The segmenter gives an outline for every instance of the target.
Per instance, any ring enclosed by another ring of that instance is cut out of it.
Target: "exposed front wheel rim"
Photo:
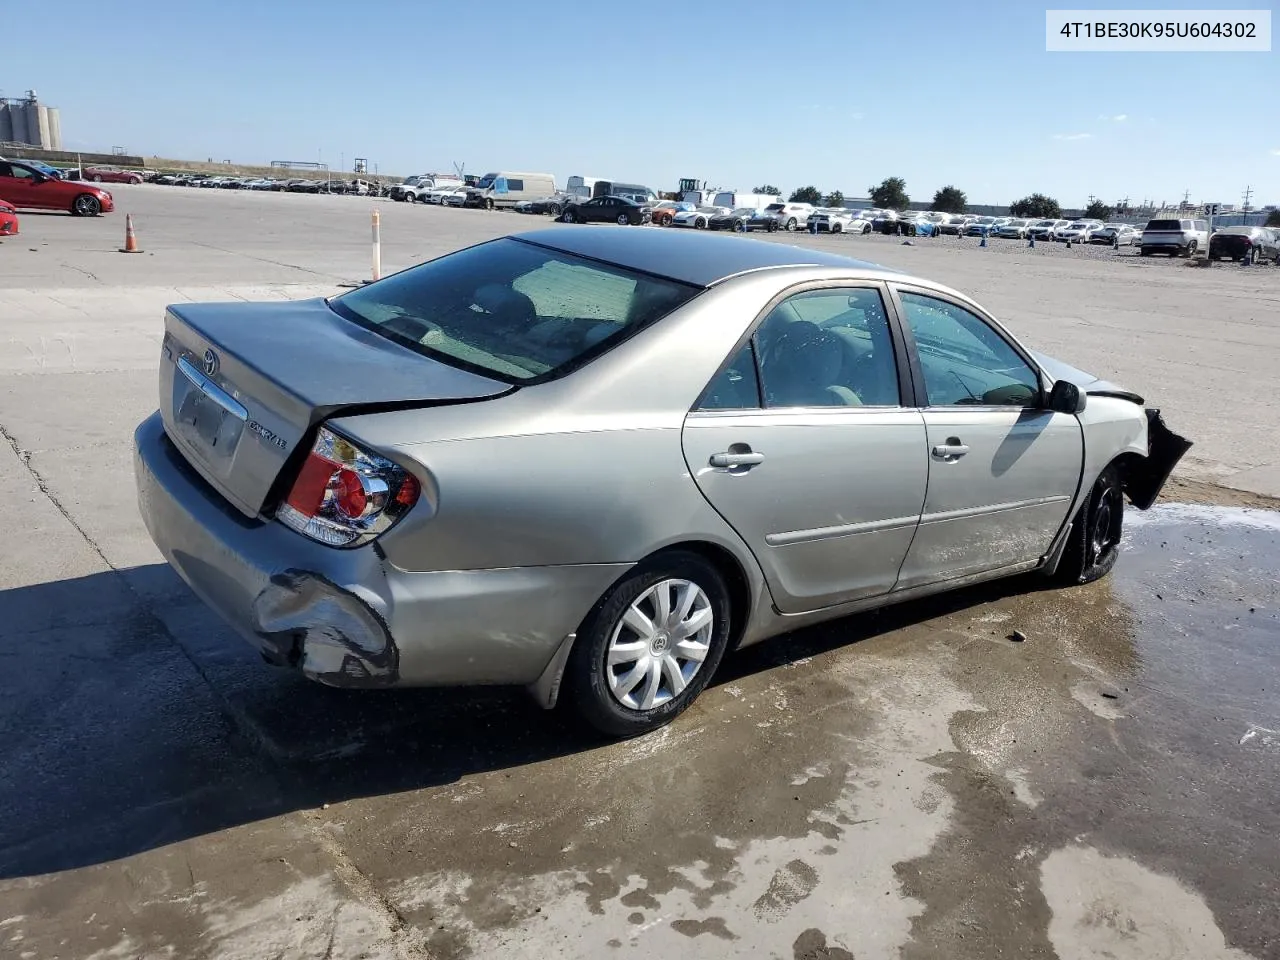
[[[1099,563],[1117,548],[1119,541],[1117,521],[1121,515],[1120,506],[1117,502],[1120,493],[1118,487],[1110,486],[1103,490],[1091,524],[1090,535],[1090,545],[1092,549],[1094,563]]]
[[[99,211],[99,206],[97,202],[94,198],[87,196],[80,196],[75,202],[76,212],[81,215],[88,216],[96,215]]]
[[[643,591],[626,609],[613,631],[606,649],[603,668],[607,685],[615,701],[628,710],[647,711],[662,706],[680,695],[694,679],[709,655],[716,625],[711,600],[701,586],[691,580],[670,578],[663,580]]]

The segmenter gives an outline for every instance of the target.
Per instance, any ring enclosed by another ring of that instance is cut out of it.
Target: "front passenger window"
[[[916,293],[900,292],[904,316],[916,342],[923,373],[929,407],[971,405],[1028,407],[1037,405],[1040,395],[1039,377],[1006,340],[976,314],[945,300]]]

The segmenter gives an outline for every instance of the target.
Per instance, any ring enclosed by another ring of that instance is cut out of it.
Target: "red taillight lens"
[[[334,546],[358,546],[374,539],[395,524],[419,499],[421,487],[417,479],[397,463],[358,448],[354,443],[326,428],[322,428],[288,496],[277,512],[277,518],[291,528],[313,539]]]

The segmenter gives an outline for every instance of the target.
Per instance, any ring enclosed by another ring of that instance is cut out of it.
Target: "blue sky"
[[[335,166],[358,155],[403,175],[465,164],[468,173],[500,168],[610,177],[673,190],[682,175],[741,190],[769,182],[787,190],[808,184],[857,196],[887,176],[903,176],[912,199],[928,199],[941,185],[956,184],[976,203],[1004,203],[1039,190],[1075,207],[1093,194],[1107,200],[1213,200],[1237,203],[1248,184],[1255,204],[1280,203],[1280,62],[1273,53],[1134,54],[1045,52],[1045,5],[1025,2],[736,2],[603,4],[498,0],[456,10],[396,0],[365,4],[335,2],[183,4],[165,0],[129,0],[124,6],[66,0],[27,10],[46,22],[39,42],[14,42],[23,32],[12,23],[0,69],[0,91],[11,97],[35,87],[43,103],[60,108],[64,143],[73,150],[126,146],[132,153],[248,163],[321,159]],[[1143,4],[1132,0],[1111,8],[1241,8],[1258,1]],[[48,32],[78,19],[82,28]]]

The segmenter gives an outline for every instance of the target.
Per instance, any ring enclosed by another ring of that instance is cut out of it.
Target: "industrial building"
[[[34,90],[29,90],[24,98],[0,98],[0,147],[6,144],[24,145],[45,150],[61,151],[62,145],[59,109],[39,104]]]

